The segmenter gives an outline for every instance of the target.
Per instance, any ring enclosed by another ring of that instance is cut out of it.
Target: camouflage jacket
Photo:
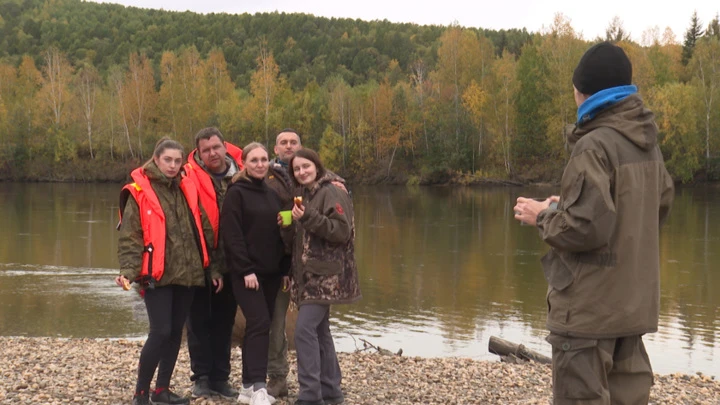
[[[192,216],[184,196],[179,187],[180,176],[170,179],[163,175],[152,161],[146,167],[146,173],[157,196],[166,217],[165,271],[161,279],[156,282],[155,286],[175,285],[190,286],[205,286],[205,277],[201,255],[199,251]],[[135,280],[141,270],[144,245],[142,225],[140,220],[138,203],[132,198],[128,198],[119,230],[118,251],[120,274],[131,280]],[[214,236],[212,228],[205,212],[201,208],[203,227],[200,231],[204,233],[208,246],[212,245]]]
[[[331,184],[331,176],[324,176],[312,190],[303,189],[303,204],[305,208],[305,215],[295,223],[295,235],[293,247],[292,273],[293,277],[292,296],[296,305],[311,304],[343,304],[355,302],[361,298],[357,269],[354,253],[354,242],[355,234],[353,206],[347,193]]]
[[[287,166],[280,164],[277,159],[273,159],[270,163],[268,173],[266,179],[266,184],[277,193],[281,201],[283,210],[288,210],[292,209],[294,193],[294,186],[289,175]]]

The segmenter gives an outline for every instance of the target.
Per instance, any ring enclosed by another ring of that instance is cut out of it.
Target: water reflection
[[[361,347],[360,337],[394,352],[401,348],[409,356],[461,356],[494,360],[487,352],[488,338],[493,335],[521,343],[534,350],[550,354],[544,336],[546,284],[538,263],[546,249],[533,227],[519,226],[512,218],[512,206],[517,195],[546,196],[552,189],[359,187],[354,189],[357,234],[356,247],[364,299],[358,305],[334,307],[334,331],[340,351]],[[0,191],[0,208],[5,214],[0,219],[0,270],[0,335],[23,335],[94,337],[142,336],[146,331],[143,306],[136,294],[115,287],[111,279],[117,272],[117,185],[29,184],[4,184]],[[714,361],[719,353],[717,340],[720,329],[719,265],[720,194],[716,187],[678,189],[675,206],[661,238],[662,286],[660,332],[645,337],[656,373],[701,371],[707,374],[720,375]]]

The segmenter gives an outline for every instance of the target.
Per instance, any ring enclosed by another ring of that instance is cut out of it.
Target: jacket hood
[[[230,187],[239,187],[244,188],[249,190],[260,191],[265,190],[266,186],[264,179],[257,179],[249,176],[246,178],[240,178],[235,182],[230,185]]]
[[[658,130],[655,121],[655,116],[650,110],[646,108],[639,94],[633,94],[599,112],[593,119],[570,127],[565,130],[572,129],[566,135],[568,151],[571,152],[575,144],[581,137],[595,129],[602,127],[612,128],[630,141],[642,150],[650,150],[657,145]]]
[[[334,181],[338,181],[338,179],[343,180],[339,176],[327,170],[326,170],[324,175],[310,188],[308,190],[310,195],[314,195],[318,190],[326,184]]]

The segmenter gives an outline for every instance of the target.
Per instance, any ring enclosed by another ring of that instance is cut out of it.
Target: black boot
[[[157,388],[151,396],[152,403],[155,405],[186,405],[190,403],[190,398],[182,397],[174,393],[168,389],[164,388],[159,390],[159,392]]]
[[[208,378],[204,376],[196,380],[192,389],[192,398],[208,398],[214,395],[214,392],[211,390]]]
[[[138,391],[133,397],[133,405],[150,405],[149,396],[148,392],[146,391]]]

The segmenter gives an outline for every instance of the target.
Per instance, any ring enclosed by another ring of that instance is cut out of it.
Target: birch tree
[[[704,109],[703,114],[705,148],[705,155],[706,161],[709,161],[711,154],[711,142],[716,137],[715,132],[716,128],[713,128],[713,118],[718,117],[717,99],[720,95],[720,38],[710,36],[703,38],[697,42],[694,51],[693,56],[689,65],[690,69],[693,74],[693,82],[698,89],[700,94]]]
[[[95,158],[93,146],[93,136],[95,112],[97,104],[97,94],[99,91],[99,76],[97,70],[91,65],[85,65],[79,72],[76,78],[76,89],[80,103],[82,114],[84,119],[89,151],[91,159]]]

